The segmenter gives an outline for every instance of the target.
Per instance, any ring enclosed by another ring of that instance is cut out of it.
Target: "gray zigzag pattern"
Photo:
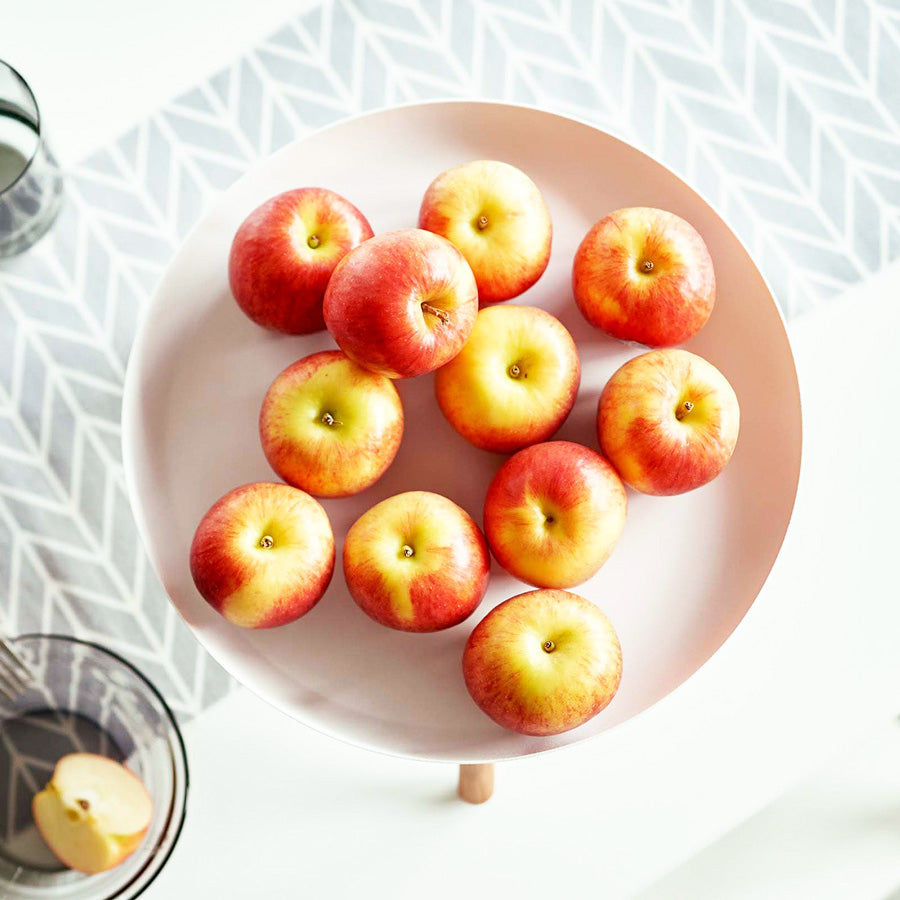
[[[754,253],[789,319],[815,307],[900,254],[900,7],[895,0],[609,0],[600,4],[583,0],[409,0],[330,0],[281,28],[244,57],[181,96],[77,167],[68,177],[63,212],[51,234],[34,251],[3,266],[0,279],[0,629],[63,631],[105,642],[143,666],[183,715],[198,711],[228,690],[229,680],[191,638],[150,569],[128,507],[122,471],[119,422],[124,372],[137,323],[163,268],[211,195],[228,187],[251,163],[311,130],[366,109],[429,98],[478,96],[534,104],[579,116],[622,136],[658,157],[700,190],[722,211]]]

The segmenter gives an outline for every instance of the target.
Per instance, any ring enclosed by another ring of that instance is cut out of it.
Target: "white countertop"
[[[34,90],[54,149],[62,164],[70,164],[112,140],[175,95],[192,86],[232,60],[292,15],[313,4],[308,0],[142,0],[126,4],[113,0],[29,0],[4,10],[0,57],[19,69]]]
[[[303,893],[348,897],[354,888],[375,896],[485,896],[514,887],[519,897],[545,896],[549,890],[616,897],[647,889],[646,897],[882,897],[900,882],[900,852],[882,829],[897,830],[900,784],[882,748],[900,746],[891,718],[900,710],[900,608],[893,574],[900,484],[895,467],[900,428],[892,399],[900,394],[900,321],[895,268],[791,328],[803,388],[806,456],[794,524],[768,584],[735,635],[702,670],[656,708],[595,740],[568,750],[498,767],[496,796],[482,808],[456,802],[454,769],[377,756],[334,742],[293,723],[242,690],[199,717],[184,729],[193,773],[187,825],[172,860],[146,896],[169,900],[199,896],[288,898]],[[60,158],[75,160],[248,46],[302,5],[284,0],[167,0],[125,7],[110,0],[33,0],[5,19],[3,55],[20,68],[36,89]],[[791,833],[826,806],[832,818],[808,829],[796,867],[779,849]],[[741,860],[748,845],[767,855],[763,875]],[[842,781],[826,771],[813,783],[807,779],[830,761],[845,774]],[[884,802],[853,810],[851,802],[867,792]],[[789,787],[807,780],[775,805],[762,810]],[[843,823],[840,833],[826,826],[834,818]]]

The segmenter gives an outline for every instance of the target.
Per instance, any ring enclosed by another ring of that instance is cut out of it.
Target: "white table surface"
[[[453,769],[382,757],[344,746],[294,724],[245,692],[235,694],[185,728],[193,776],[187,827],[170,863],[146,897],[163,898],[342,896],[357,888],[375,896],[487,896],[494,891],[535,898],[556,890],[624,898],[645,887],[648,897],[881,897],[900,882],[897,843],[874,838],[897,819],[867,811],[842,818],[843,802],[828,771],[760,813],[779,795],[831,761],[841,769],[847,804],[868,789],[895,811],[900,803],[900,784],[879,747],[900,745],[889,723],[900,708],[900,610],[894,574],[900,482],[895,469],[900,428],[892,399],[900,393],[900,319],[894,267],[827,310],[792,325],[804,400],[806,453],[795,519],[776,569],[752,610],[723,650],[674,694],[647,713],[589,744],[499,767],[496,797],[482,808],[455,802]],[[279,0],[171,0],[123,5],[107,0],[32,0],[4,17],[1,54],[23,70],[37,91],[60,158],[75,160],[248,46],[302,4]],[[859,850],[836,878],[822,878],[823,860],[835,861],[835,830],[809,829],[799,870],[777,852],[779,828],[795,827],[803,809],[821,809],[822,790],[830,798],[832,815],[859,826],[842,832],[841,847]],[[739,865],[741,849],[766,836],[773,844],[762,875]],[[881,765],[848,766],[864,745]]]
[[[828,765],[691,858],[656,883],[635,895],[635,900],[775,900],[869,898],[900,900],[900,760],[900,722],[884,720],[846,753],[839,754]]]

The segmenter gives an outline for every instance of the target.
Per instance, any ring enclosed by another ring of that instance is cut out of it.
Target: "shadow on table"
[[[865,742],[712,843],[637,895],[631,900],[722,900],[792,900],[815,897],[819,900],[842,900],[849,897],[900,900],[900,745],[900,723],[894,722],[883,726]],[[897,885],[888,895],[883,894],[889,885]]]

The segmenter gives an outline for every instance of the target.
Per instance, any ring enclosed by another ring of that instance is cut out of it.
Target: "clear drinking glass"
[[[129,663],[99,645],[55,635],[24,635],[11,643],[36,676],[36,684],[11,701],[0,696],[0,898],[7,900],[133,900],[153,881],[173,851],[184,821],[188,783],[187,761],[181,735],[171,711],[151,683]],[[46,785],[58,758],[72,752],[94,752],[122,761],[143,781],[153,799],[153,819],[138,849],[121,864],[106,872],[89,876],[64,868],[47,849],[33,825],[30,808],[32,795]]]
[[[62,197],[62,177],[44,136],[38,104],[29,85],[13,67],[0,60],[0,258],[12,256],[26,250],[46,232],[56,218]]]

